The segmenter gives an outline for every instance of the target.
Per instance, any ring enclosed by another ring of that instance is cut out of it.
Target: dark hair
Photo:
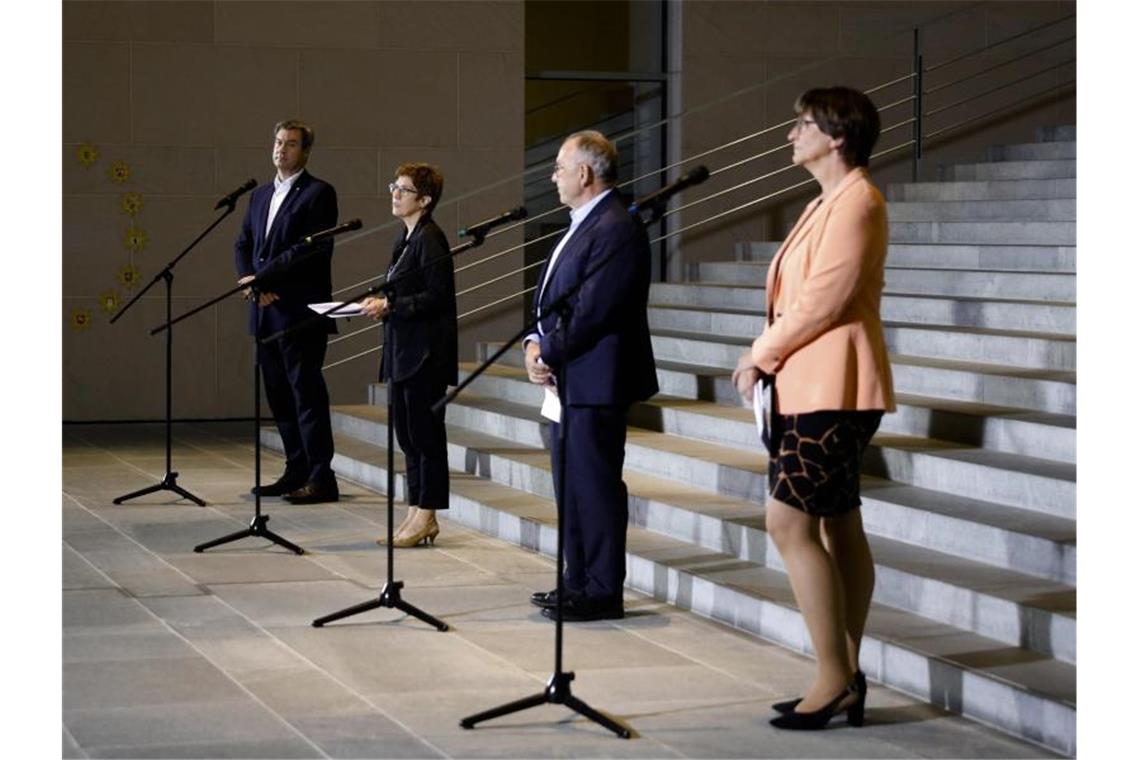
[[[594,174],[607,186],[615,184],[618,174],[618,154],[615,145],[601,133],[595,130],[585,130],[573,134],[566,138],[566,142],[575,141],[575,146],[583,157],[583,161],[590,167]]]
[[[309,125],[297,119],[289,119],[278,122],[273,129],[273,134],[275,137],[280,130],[297,130],[301,132],[302,139],[301,144],[303,152],[307,154],[311,149],[315,141],[315,132]]]
[[[833,138],[845,138],[841,150],[844,158],[850,165],[864,167],[868,165],[870,156],[880,134],[880,118],[876,108],[868,96],[862,92],[851,88],[837,87],[811,89],[800,95],[795,104],[795,112],[800,115],[810,112],[821,131]]]
[[[428,196],[432,199],[425,209],[426,213],[430,214],[441,198],[443,190],[444,180],[442,173],[433,164],[409,162],[400,165],[395,169],[394,179],[404,175],[411,180],[419,196]]]

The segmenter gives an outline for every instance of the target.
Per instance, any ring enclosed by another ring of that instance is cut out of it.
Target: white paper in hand
[[[556,423],[560,423],[561,413],[561,406],[557,391],[552,385],[544,386],[544,397],[540,413],[543,417]]]
[[[345,318],[363,315],[362,306],[358,303],[350,302],[346,304],[343,302],[325,302],[308,304],[308,308],[319,314],[323,314],[339,307],[343,307],[334,313],[325,315],[331,318]]]

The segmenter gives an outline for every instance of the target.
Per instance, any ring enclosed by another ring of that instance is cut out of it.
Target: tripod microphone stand
[[[555,465],[558,475],[556,493],[557,513],[555,639],[555,659],[554,670],[543,691],[460,719],[460,727],[472,730],[478,723],[546,704],[561,704],[626,740],[632,736],[630,730],[573,695],[570,684],[574,679],[574,672],[563,671],[563,624],[564,594],[566,458],[568,367],[568,356],[555,371],[560,407],[560,419],[557,432],[559,445]],[[707,168],[700,166],[674,183],[632,204],[627,211],[636,218],[643,229],[662,217],[667,199],[682,189],[703,182],[708,176]],[[551,304],[548,310],[558,314],[563,337],[569,334],[573,308],[570,301],[587,282],[601,271],[623,249],[614,248],[608,255],[587,270],[576,283]],[[436,406],[443,406],[451,402],[472,382],[509,349],[537,327],[540,320],[536,317],[501,347]],[[650,211],[650,219],[643,218],[642,210]]]
[[[254,319],[255,353],[253,382],[254,386],[254,422],[253,433],[255,452],[254,502],[255,508],[254,516],[247,528],[195,546],[193,552],[200,553],[214,547],[249,537],[258,537],[266,539],[299,555],[305,554],[303,549],[267,528],[269,516],[261,513],[261,463],[260,418],[261,397],[260,347],[257,342],[260,325],[260,311],[262,307],[256,303],[260,292],[255,288],[250,289],[251,298],[254,302]]]
[[[394,580],[394,500],[395,484],[394,461],[394,422],[392,393],[393,389],[392,372],[389,371],[386,383],[387,433],[387,491],[386,496],[387,518],[387,534],[386,553],[387,579],[378,597],[318,618],[311,623],[313,627],[322,627],[328,623],[379,608],[397,609],[435,627],[440,633],[449,630],[449,625],[404,600],[400,594],[405,582]]]
[[[190,500],[201,506],[206,506],[206,502],[179,485],[177,481],[178,472],[172,470],[172,330],[168,329],[166,335],[165,358],[165,475],[159,483],[140,489],[113,499],[113,504],[117,505],[141,496],[160,491],[173,491],[183,498]],[[138,293],[110,319],[111,325],[122,317],[146,292],[160,280],[164,280],[166,287],[165,303],[167,324],[171,324],[173,270],[179,261],[228,216],[235,210],[236,197],[231,198],[227,197],[227,201],[218,205],[226,205],[226,211],[221,215],[158,273],[151,282]]]
[[[405,582],[394,580],[394,501],[395,485],[394,458],[393,371],[389,368],[386,383],[387,435],[387,487],[386,491],[387,527],[386,557],[387,579],[378,597],[321,617],[314,620],[311,626],[318,627],[351,616],[380,608],[397,609],[435,627],[440,633],[449,630],[449,625],[404,600],[400,594]],[[434,259],[418,269],[406,272],[395,279],[381,283],[349,299],[345,303],[355,302],[367,296],[382,292],[387,296],[394,296],[398,285],[412,275],[444,261],[450,261],[460,253],[482,245],[487,231],[493,225],[485,222],[470,230],[464,230],[472,239],[451,249],[448,256]],[[490,222],[498,224],[511,219],[525,217],[525,210],[521,207]],[[344,305],[322,313],[328,316]],[[433,413],[442,414],[442,409],[433,409]]]
[[[283,272],[328,251],[323,242],[321,247],[311,247],[294,258],[286,265],[260,275],[248,282],[239,285],[173,319],[168,318],[166,322],[150,331],[152,335],[164,330],[169,332],[174,325],[216,304],[237,293],[248,290],[254,303],[253,314],[253,330],[255,345],[254,380],[254,424],[253,433],[255,456],[255,512],[248,528],[195,546],[194,551],[199,553],[216,546],[249,537],[259,537],[264,538],[299,555],[305,553],[302,548],[271,531],[266,527],[269,517],[262,514],[260,486],[261,468],[260,417],[261,397],[259,344],[263,341],[259,337],[262,306],[257,303],[262,284],[270,276],[280,276]],[[361,223],[358,218],[347,223],[308,236],[302,241],[307,245],[326,240],[339,234],[360,228]]]

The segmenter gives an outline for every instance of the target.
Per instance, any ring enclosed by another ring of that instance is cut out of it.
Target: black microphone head
[[[362,221],[359,217],[351,220],[345,224],[345,230],[356,230],[362,228]]]
[[[698,166],[690,170],[681,180],[687,184],[698,184],[708,179],[709,175],[709,171],[707,167],[703,165],[698,165]]]
[[[241,192],[246,192],[256,187],[257,185],[257,180],[253,178],[250,178],[242,185]]]
[[[523,205],[512,210],[509,214],[509,218],[512,220],[526,219],[528,215],[528,211]]]

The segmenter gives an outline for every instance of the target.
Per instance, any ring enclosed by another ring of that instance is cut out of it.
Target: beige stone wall
[[[164,341],[147,333],[164,319],[163,289],[158,285],[113,326],[102,299],[128,300],[134,291],[119,280],[123,268],[133,266],[144,285],[214,219],[213,202],[249,177],[268,181],[272,124],[295,115],[314,125],[318,139],[308,168],[338,188],[341,220],[362,217],[365,231],[336,245],[333,289],[348,288],[384,271],[393,235],[386,187],[395,166],[410,159],[438,163],[445,175],[445,194],[436,217],[454,245],[456,229],[521,202],[523,146],[523,2],[67,2],[63,3],[63,413],[66,420],[162,418]],[[252,392],[251,344],[245,333],[244,305],[231,299],[176,327],[173,412],[179,419],[247,416]],[[231,249],[246,199],[231,216],[177,266],[174,311],[178,315],[235,284]],[[475,340],[500,337],[518,326],[518,304],[508,304],[461,323],[460,354],[473,356]],[[334,403],[361,402],[377,365],[376,353],[326,372]],[[459,275],[459,290],[521,265],[521,255],[513,254]],[[460,312],[522,288],[520,276],[459,300]],[[376,330],[329,346],[330,362],[376,345]],[[458,262],[464,265],[522,240],[508,233]],[[145,247],[131,251],[125,239],[131,226],[145,233]],[[143,203],[133,218],[122,211],[128,192]],[[81,163],[78,149],[87,144],[98,152],[93,164]],[[120,183],[110,178],[113,166],[126,166],[130,174]],[[73,314],[89,315],[85,329],[74,329]],[[341,334],[365,326],[354,319]],[[490,192],[472,192],[507,179]]]
[[[682,111],[725,97],[725,102],[682,119],[682,156],[693,155],[790,118],[795,97],[808,87],[844,84],[865,89],[905,75],[912,70],[913,26],[954,13],[924,29],[926,67],[1076,12],[1074,2],[1055,0],[1040,2],[908,2],[722,1],[684,2],[681,27],[681,67]],[[779,240],[815,191],[814,185],[686,232],[670,271],[679,276],[686,262],[731,259],[736,241]],[[929,145],[922,169],[922,179],[936,179],[939,164],[983,160],[987,145],[1033,141],[1035,125],[1076,123],[1075,96],[1066,96],[1031,109],[1016,109]],[[978,58],[928,74],[928,89],[1075,33],[1074,19],[1049,31],[1009,44],[985,58]],[[929,98],[928,110],[995,86],[997,75],[1032,73],[1072,57],[1072,43],[979,78],[967,87],[949,88]],[[1075,65],[1060,65],[1021,88],[1011,88],[931,120],[930,130],[994,108],[1004,98],[1014,99],[1075,77]],[[688,225],[810,176],[794,168],[747,189],[737,190],[681,213]],[[790,153],[784,150],[713,177],[700,193],[690,193],[685,202],[789,165]],[[785,143],[786,126],[703,160],[713,171]],[[909,153],[904,151],[872,163],[872,170],[879,185],[911,179]],[[872,96],[880,106],[908,96],[908,83]],[[909,103],[884,114],[884,128],[910,116]],[[900,144],[908,127],[883,135],[879,148]],[[747,95],[733,94],[752,87]]]

